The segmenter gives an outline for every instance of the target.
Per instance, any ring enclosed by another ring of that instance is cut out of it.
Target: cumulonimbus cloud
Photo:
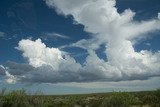
[[[87,56],[86,60],[83,65],[76,62],[74,58],[68,55],[57,48],[48,48],[39,38],[35,41],[29,40],[21,40],[18,45],[17,49],[23,52],[23,56],[28,60],[27,68],[23,67],[19,68],[20,64],[13,69],[10,64],[6,64],[5,69],[10,75],[5,78],[7,79],[15,77],[17,81],[24,82],[44,82],[48,83],[65,82],[103,81],[116,81],[127,80],[144,79],[148,79],[149,77],[160,76],[160,51],[154,52],[146,50],[141,50],[140,52],[136,52],[133,46],[134,42],[137,38],[144,38],[146,34],[159,30],[160,30],[160,21],[159,17],[146,21],[138,21],[132,20],[136,13],[129,9],[127,9],[122,13],[117,12],[116,4],[116,0],[52,0],[45,0],[46,4],[50,7],[55,9],[58,13],[66,16],[68,15],[72,15],[76,23],[84,25],[84,30],[93,34],[91,39],[87,40],[83,39],[68,46],[73,46],[82,48],[87,50],[89,55]],[[106,46],[105,52],[107,57],[107,61],[100,59],[95,52],[101,44]],[[28,68],[32,68],[26,72],[22,72],[23,70]],[[20,76],[18,72],[21,72]]]

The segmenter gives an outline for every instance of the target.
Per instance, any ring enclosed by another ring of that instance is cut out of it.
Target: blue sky
[[[17,46],[18,41],[19,41],[24,38],[33,37],[31,38],[36,39],[45,34],[43,33],[49,32],[53,32],[58,33],[69,36],[72,39],[67,40],[59,38],[56,41],[55,39],[51,40],[43,41],[45,42],[47,46],[54,46],[56,47],[71,43],[72,42],[78,41],[79,39],[86,38],[87,33],[83,31],[83,26],[81,25],[74,25],[71,17],[66,18],[61,15],[57,15],[57,14],[53,9],[49,9],[43,0],[29,1],[18,1],[14,0],[4,1],[5,0],[1,1],[1,31],[5,33],[6,37],[2,39],[1,40],[1,46],[0,48],[4,51],[1,51],[4,56],[1,58],[0,62],[2,62],[2,63],[7,60],[17,61],[20,62],[24,62],[23,58],[22,58],[20,53],[16,51],[13,47]],[[8,14],[10,9],[12,11],[9,13],[15,12],[16,16],[14,16],[10,18],[6,15],[8,11]],[[27,6],[25,7],[18,6],[22,4]],[[27,3],[32,6],[28,7]],[[13,53],[11,55],[10,51],[11,52]],[[15,38],[13,37],[16,36]]]
[[[158,14],[160,11],[160,0],[112,0],[113,1],[105,0],[88,0],[84,1],[64,0],[60,1],[56,0],[1,0],[0,3],[0,77],[0,87],[5,87],[8,89],[16,89],[25,88],[29,91],[33,91],[40,90],[47,94],[76,93],[106,92],[114,90],[122,90],[126,91],[158,89],[160,86],[158,82],[160,74],[160,18],[158,18]],[[137,87],[133,87],[129,84],[137,85]],[[117,84],[121,84],[118,87]]]

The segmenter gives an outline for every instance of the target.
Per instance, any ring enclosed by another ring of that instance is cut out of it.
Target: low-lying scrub
[[[117,92],[113,93],[110,97],[106,97],[103,101],[102,103],[102,107],[129,107],[134,104],[135,100],[134,96],[132,94],[124,92]]]
[[[93,94],[75,95],[63,95],[59,96],[39,95],[27,95],[26,91],[24,90],[10,91],[12,92],[7,93],[6,94],[4,90],[1,90],[0,93],[0,107],[160,107],[160,90],[153,91],[135,92],[118,92]]]

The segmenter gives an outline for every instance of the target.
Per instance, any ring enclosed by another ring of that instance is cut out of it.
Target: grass
[[[0,107],[160,107],[160,90],[153,91],[133,92],[120,92],[102,93],[92,94],[72,95],[55,95],[57,96],[51,95],[27,95],[26,91],[24,90],[18,90],[9,92],[5,92],[5,88],[0,91]]]

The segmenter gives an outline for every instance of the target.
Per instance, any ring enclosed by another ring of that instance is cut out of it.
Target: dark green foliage
[[[49,96],[45,95],[27,95],[25,91],[26,90],[20,90],[14,91],[7,93],[6,94],[4,88],[1,92],[0,97],[0,107],[160,107],[160,90],[155,91],[137,92],[122,92],[104,93],[94,94],[74,95]]]
[[[142,97],[142,100],[144,104],[147,104],[151,106],[152,107],[160,107],[160,90],[156,90],[158,91],[155,91],[151,94],[147,94]]]
[[[27,96],[24,90],[19,90],[17,91],[13,91],[10,93],[2,96],[4,97],[1,98],[1,102],[3,106],[4,107],[28,107],[29,104]]]
[[[101,107],[129,107],[133,104],[134,104],[135,99],[134,96],[129,93],[121,92],[117,92],[113,93],[110,97],[105,98],[103,102]]]

